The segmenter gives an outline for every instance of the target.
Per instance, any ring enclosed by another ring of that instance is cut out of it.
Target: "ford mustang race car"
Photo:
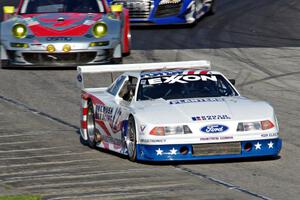
[[[127,64],[123,65],[105,65],[100,68],[96,66],[79,66],[77,79],[82,91],[81,96],[81,140],[91,147],[99,147],[126,155],[133,161],[139,160],[150,161],[219,159],[229,158],[239,158],[265,156],[277,156],[281,149],[281,140],[278,135],[279,131],[278,123],[272,106],[265,102],[249,99],[240,95],[233,85],[234,80],[229,80],[219,72],[210,70],[210,63],[206,61],[190,61],[184,62]],[[108,88],[87,88],[84,83],[88,78],[89,73],[119,72],[124,71]]]
[[[5,56],[11,64],[19,66],[45,65],[62,66],[77,66],[78,64],[97,64],[111,62],[119,63],[122,59],[122,54],[129,54],[130,50],[130,36],[129,17],[128,10],[120,5],[109,6],[105,0],[21,0],[19,8],[14,13],[14,7],[8,6],[4,7],[6,17],[8,14],[15,15],[1,23],[1,39],[2,49]]]
[[[195,22],[201,17],[205,15],[209,15],[213,14],[215,9],[214,4],[214,0],[108,0],[112,5],[117,4],[121,4],[129,9],[130,18],[131,24],[136,25],[152,25],[175,24],[190,24]]]

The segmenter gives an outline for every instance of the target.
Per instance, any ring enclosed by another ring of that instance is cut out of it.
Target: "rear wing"
[[[149,63],[126,64],[110,65],[100,65],[82,66],[78,66],[77,69],[77,78],[78,86],[82,89],[84,89],[84,74],[105,73],[112,72],[110,73],[117,72],[140,72],[147,71],[160,70],[181,69],[197,69],[210,70],[211,66],[210,61],[204,60],[200,60],[196,61],[187,61],[171,62]]]

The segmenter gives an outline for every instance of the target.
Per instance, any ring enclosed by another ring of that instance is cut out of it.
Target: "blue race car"
[[[131,25],[155,25],[178,24],[191,24],[197,22],[197,20],[205,15],[209,15],[213,14],[215,9],[214,4],[215,0],[107,0],[111,4],[121,4],[125,7],[129,9],[130,21]]]

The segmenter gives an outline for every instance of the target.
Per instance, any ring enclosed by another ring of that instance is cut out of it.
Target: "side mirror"
[[[14,14],[15,10],[15,7],[13,6],[4,6],[3,8],[4,14]]]
[[[229,79],[229,80],[232,85],[235,85],[236,82],[235,79]]]
[[[111,5],[111,11],[113,12],[117,12],[121,13],[123,10],[123,5],[119,4],[114,4],[116,5]]]

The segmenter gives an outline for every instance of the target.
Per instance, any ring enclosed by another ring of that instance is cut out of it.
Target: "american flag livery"
[[[233,158],[240,158],[264,156],[277,156],[281,149],[282,142],[279,136],[279,125],[273,108],[268,102],[253,100],[241,96],[234,87],[234,82],[229,81],[222,73],[210,70],[210,61],[183,61],[181,62],[153,63],[123,64],[125,65],[83,66],[78,66],[78,82],[82,91],[81,100],[82,112],[81,121],[81,137],[89,142],[96,142],[96,146],[126,155],[132,161],[140,160],[153,161],[199,160]],[[86,88],[85,84],[88,74],[106,73],[109,72],[125,72],[114,80],[109,87]],[[96,137],[87,137],[94,134]],[[89,128],[94,126],[94,130]]]

